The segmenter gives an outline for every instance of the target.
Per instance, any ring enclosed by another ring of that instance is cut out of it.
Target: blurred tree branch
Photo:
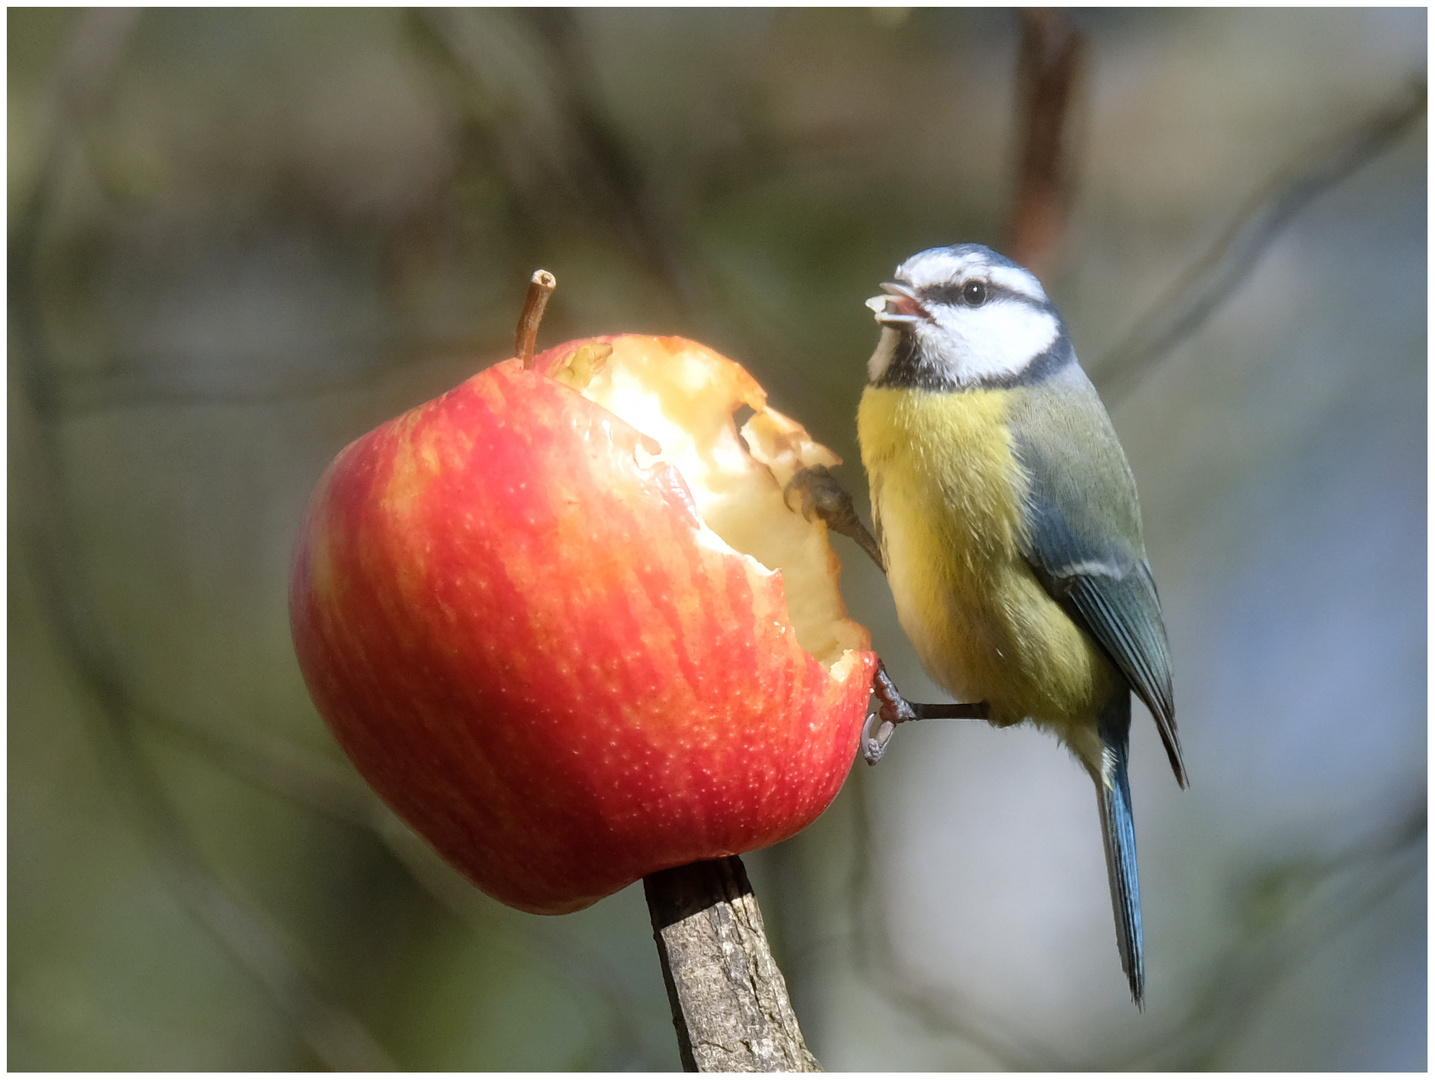
[[[134,725],[140,706],[128,689],[119,664],[101,640],[96,616],[86,599],[85,578],[66,495],[66,468],[57,430],[56,374],[49,358],[42,305],[41,256],[44,227],[57,185],[57,176],[120,58],[137,19],[135,13],[99,9],[82,14],[59,72],[49,144],[33,189],[23,201],[8,243],[9,301],[13,362],[34,414],[31,460],[38,473],[31,484],[35,519],[24,544],[52,620],[58,646],[94,706],[90,731],[99,757],[168,890],[268,993],[313,1054],[330,1068],[365,1071],[391,1068],[393,1063],[360,1022],[322,993],[311,971],[292,955],[292,946],[257,913],[236,899],[204,865],[136,739]]]
[[[1084,81],[1087,45],[1064,9],[1020,9],[1021,35],[1016,76],[1018,104],[1017,128],[1020,141],[1014,199],[1008,226],[1007,255],[1042,278],[1049,274],[1059,258],[1069,216],[1073,184],[1072,165],[1074,135],[1072,119]]]
[[[265,989],[314,1054],[332,1069],[369,1071],[393,1068],[393,1063],[358,1020],[323,994],[308,968],[292,955],[292,947],[257,913],[236,899],[204,865],[137,741],[134,726],[140,710],[109,650],[98,641],[95,617],[82,598],[84,574],[77,558],[64,499],[65,475],[52,418],[46,417],[41,402],[31,400],[37,411],[35,459],[42,472],[35,484],[39,529],[26,546],[56,631],[59,648],[90,698],[97,722],[89,726],[97,751],[132,822],[150,850],[162,880],[176,898]],[[11,326],[17,337],[31,339],[10,355],[28,367],[36,356],[34,337],[16,325],[27,321],[23,307],[14,303],[16,291],[27,292],[24,256],[11,251]],[[44,374],[30,371],[27,380],[32,386],[46,383]]]
[[[568,8],[530,8],[511,13],[510,35],[518,36],[529,51],[527,59],[503,49],[494,30],[495,13],[451,10],[414,12],[410,18],[415,37],[440,64],[463,107],[470,128],[504,165],[509,190],[538,233],[557,210],[586,217],[603,225],[690,317],[700,310],[697,285],[673,238],[673,225],[661,216],[661,201],[638,161],[600,107],[599,74],[576,11]],[[494,124],[498,118],[509,120],[520,113],[523,123]]]
[[[1129,393],[1149,368],[1197,330],[1237,288],[1294,217],[1312,201],[1391,147],[1427,111],[1427,87],[1424,79],[1418,79],[1399,96],[1356,125],[1311,150],[1304,159],[1265,182],[1224,233],[1139,320],[1126,339],[1093,367],[1095,380],[1109,401]]]
[[[274,357],[269,353],[234,356],[233,381],[204,387],[187,381],[182,361],[187,357],[161,353],[117,355],[104,372],[59,372],[50,374],[53,412],[74,416],[161,405],[186,406],[243,407],[319,400],[333,395],[370,392],[387,377],[469,363],[490,343],[473,336],[394,336],[377,339],[371,333],[333,339],[323,350],[310,350],[307,357],[312,366],[335,371],[331,374],[296,376],[286,371],[269,380],[254,376],[252,369]]]

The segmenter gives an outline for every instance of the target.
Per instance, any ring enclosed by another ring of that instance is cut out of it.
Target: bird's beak
[[[900,283],[891,282],[882,284],[883,295],[868,299],[865,303],[874,313],[876,321],[884,325],[903,326],[930,319],[930,315],[910,287]]]

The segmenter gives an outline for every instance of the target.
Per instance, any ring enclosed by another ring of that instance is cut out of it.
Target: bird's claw
[[[784,488],[784,502],[793,510],[792,497],[795,493],[801,496],[800,512],[806,520],[820,519],[836,530],[837,525],[856,518],[850,494],[825,465],[816,465],[804,468],[795,473]]]
[[[869,765],[876,765],[883,755],[887,744],[895,730],[895,724],[891,721],[884,719],[878,711],[869,714],[862,729],[861,750],[864,758]]]
[[[879,660],[872,686],[877,706],[864,723],[862,734],[862,753],[868,764],[874,765],[881,759],[898,723],[919,719],[911,704],[901,694]]]
[[[826,466],[817,465],[798,470],[783,489],[784,503],[793,510],[793,494],[800,495],[800,511],[806,520],[821,520],[831,532],[848,537],[858,544],[879,568],[885,569],[884,560],[878,544],[857,514],[851,495],[838,479]]]

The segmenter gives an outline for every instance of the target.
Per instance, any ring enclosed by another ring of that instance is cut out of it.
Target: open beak
[[[890,282],[882,284],[883,294],[869,299],[864,304],[874,312],[875,320],[883,325],[902,326],[930,319],[930,315],[910,287],[900,283]]]

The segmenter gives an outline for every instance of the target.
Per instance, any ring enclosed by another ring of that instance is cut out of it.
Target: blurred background
[[[985,241],[1038,268],[1114,418],[1137,478],[1173,647],[1179,723],[1193,785],[1179,792],[1144,713],[1135,729],[1132,779],[1143,874],[1149,1005],[1138,1014],[1120,973],[1090,781],[1055,742],[1031,730],[935,723],[902,730],[879,768],[859,764],[828,814],[794,840],[746,859],[810,1046],[828,1069],[1424,1069],[1426,1065],[1426,12],[1422,10],[1117,10],[1039,14],[975,10],[8,11],[8,1065],[14,1069],[676,1069],[677,1051],[640,886],[575,915],[545,919],[505,909],[465,884],[377,803],[337,751],[308,699],[292,653],[285,610],[289,551],[308,494],[327,461],[353,437],[509,354],[528,275],[541,265],[559,279],[538,344],[617,330],[687,334],[743,361],[784,409],[845,457],[844,478],[863,493],[853,417],[877,330],[862,303],[906,256],[939,243]],[[909,697],[932,699],[877,572],[841,540],[848,600]]]

